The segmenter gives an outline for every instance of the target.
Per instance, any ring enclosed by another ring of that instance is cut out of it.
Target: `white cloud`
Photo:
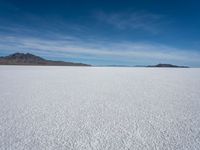
[[[99,12],[96,14],[96,18],[100,21],[111,25],[119,29],[133,29],[147,31],[152,33],[156,33],[160,32],[158,28],[158,27],[161,23],[161,21],[163,17],[164,16],[150,13],[141,12],[127,13],[111,13]]]
[[[49,57],[57,57],[64,58],[62,57],[71,58],[78,58],[83,59],[96,60],[103,59],[108,61],[112,60],[115,61],[119,60],[121,62],[133,62],[138,61],[149,62],[153,61],[154,62],[168,62],[166,61],[183,63],[188,62],[199,62],[200,54],[186,50],[182,50],[164,45],[148,43],[121,42],[121,43],[110,42],[102,41],[104,42],[98,41],[92,41],[87,43],[78,39],[72,37],[68,40],[64,38],[63,40],[50,40],[38,38],[6,36],[2,36],[0,42],[0,50],[3,51],[7,50],[12,51],[17,51],[28,52],[30,51],[34,53]],[[58,38],[62,39],[62,37]]]

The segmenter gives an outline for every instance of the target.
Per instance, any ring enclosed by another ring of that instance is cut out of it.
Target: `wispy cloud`
[[[1,21],[0,28],[0,34],[3,35],[3,34],[8,35],[16,35],[36,37],[50,38],[53,39],[59,38],[65,36],[66,38],[70,37],[67,35],[72,35],[78,37],[87,36],[88,34],[87,33],[90,28],[81,24],[73,22],[68,21],[64,18],[60,16],[55,15],[45,16],[40,16],[32,14],[27,13],[21,15],[17,14],[13,14],[14,18],[18,18],[19,21],[14,21],[11,19],[0,18],[0,23]]]
[[[19,51],[26,52],[30,52],[50,58],[52,57],[57,58],[64,58],[69,59],[76,58],[84,60],[91,60],[91,64],[93,60],[99,61],[97,60],[105,60],[105,62],[101,62],[98,64],[105,64],[110,61],[114,62],[117,65],[118,61],[126,63],[127,62],[135,64],[142,63],[142,64],[147,63],[156,62],[154,63],[165,62],[174,62],[179,64],[199,62],[200,54],[193,52],[188,53],[188,50],[186,51],[164,45],[157,44],[153,43],[145,43],[127,42],[115,43],[115,42],[97,41],[85,42],[81,40],[71,37],[70,40],[59,38],[59,40],[52,40],[40,38],[23,37],[3,36],[0,41],[0,51],[4,51],[14,52]]]
[[[100,12],[96,13],[96,18],[100,21],[111,25],[119,29],[125,30],[126,29],[132,29],[146,31],[153,33],[157,33],[161,31],[158,28],[159,25],[163,23],[162,22],[164,16],[156,14],[144,12],[137,12],[127,13],[123,12],[115,13],[111,13]]]
[[[130,42],[131,40],[116,42],[116,40],[112,40],[94,35],[88,34],[89,27],[77,24],[67,23],[61,19],[55,18],[55,22],[51,23],[40,18],[34,17],[30,17],[30,20],[37,20],[35,24],[34,23],[28,26],[21,24],[0,25],[0,54],[7,54],[15,52],[28,52],[42,56],[51,59],[65,60],[85,62],[93,64],[130,64],[128,65],[160,63],[166,62],[184,65],[185,64],[200,64],[200,53],[197,51],[185,50],[171,46],[151,42],[147,43],[142,41],[140,42]],[[137,13],[129,14],[112,14],[108,15],[103,13],[98,15],[102,21],[106,21],[112,25],[122,30],[128,28],[144,30],[151,32],[156,32],[155,25],[162,17],[157,15]]]

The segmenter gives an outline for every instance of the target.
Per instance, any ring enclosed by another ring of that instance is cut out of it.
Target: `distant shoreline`
[[[7,56],[1,57],[0,58],[0,65],[5,65],[10,66],[8,65],[21,66],[74,66],[95,67],[127,67],[144,68],[191,68],[187,66],[181,66],[170,64],[162,64],[162,63],[155,65],[147,65],[149,66],[141,65],[137,65],[133,66],[129,65],[93,65],[81,63],[73,62],[58,61],[48,60],[38,56],[28,53],[15,53]]]

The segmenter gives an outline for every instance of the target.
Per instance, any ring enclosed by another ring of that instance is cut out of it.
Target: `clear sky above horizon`
[[[92,0],[50,0],[46,1],[36,0],[0,0],[0,56],[7,55],[16,52],[28,52],[48,59],[70,61],[86,63],[97,65],[150,65],[160,63],[169,63],[179,65],[186,65],[196,67],[200,67],[200,2],[197,0],[170,0],[166,1],[154,0]]]

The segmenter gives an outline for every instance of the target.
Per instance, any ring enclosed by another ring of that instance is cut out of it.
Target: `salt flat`
[[[162,150],[166,149],[175,150],[200,150],[200,69],[186,68],[181,68],[177,69],[173,68],[140,68],[84,67],[55,67],[21,66],[0,66],[0,150],[7,150],[39,150],[43,149],[52,150],[59,149],[68,150],[124,150],[157,149]]]

